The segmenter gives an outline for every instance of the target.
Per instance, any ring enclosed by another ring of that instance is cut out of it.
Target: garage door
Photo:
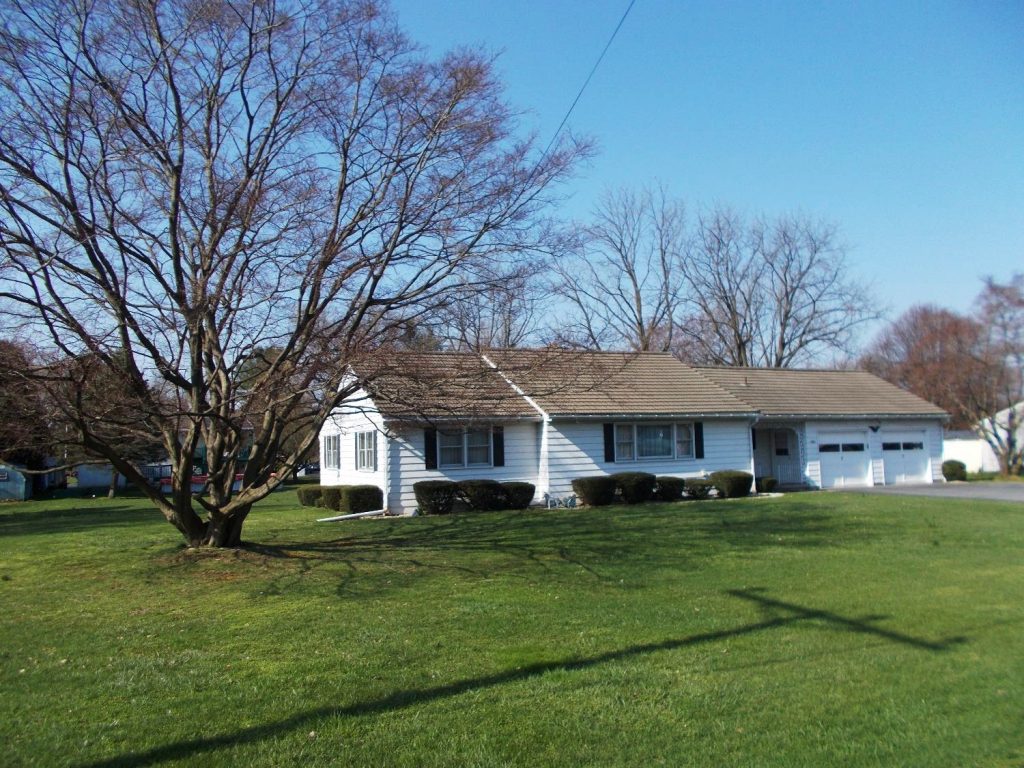
[[[821,476],[822,488],[836,488],[859,487],[870,485],[870,454],[868,450],[866,432],[849,432],[847,433],[824,433],[819,436],[819,452]]]
[[[909,432],[892,432],[882,433],[882,449],[885,483],[890,484],[921,483],[930,481],[929,458],[927,449],[926,434],[923,430]]]

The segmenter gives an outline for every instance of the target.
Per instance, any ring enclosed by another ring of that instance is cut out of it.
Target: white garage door
[[[926,435],[925,431],[911,431],[909,432],[885,432],[882,437],[882,449],[885,484],[900,484],[929,482],[930,478]]]
[[[868,448],[866,432],[845,432],[843,433],[823,433],[819,435],[819,452],[822,488],[832,488],[862,487],[870,485],[870,455]]]

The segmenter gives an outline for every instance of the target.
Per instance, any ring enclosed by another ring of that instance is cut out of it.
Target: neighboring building
[[[694,477],[722,469],[737,469],[774,476],[788,486],[835,487],[941,480],[941,426],[946,416],[942,410],[869,374],[856,371],[809,371],[688,367],[666,353],[600,353],[557,350],[507,350],[486,353],[410,353],[387,369],[382,365],[361,374],[370,383],[338,408],[320,432],[322,485],[367,483],[382,487],[390,511],[408,513],[416,507],[412,485],[419,480],[485,478],[533,482],[538,497],[570,495],[572,478],[635,469],[662,475]]]
[[[21,472],[19,467],[6,464],[0,464],[0,501],[23,501],[32,498],[33,484],[32,477]]]
[[[943,441],[943,461],[952,460],[960,461],[965,465],[968,472],[998,472],[1000,468],[998,459],[991,447],[986,441],[971,430],[946,431]]]
[[[947,432],[944,437],[943,460],[959,460],[964,463],[968,472],[1000,472],[1000,460],[987,440],[981,434],[980,424],[978,429],[953,431]],[[1019,451],[1024,444],[1024,401],[1012,406],[1015,428],[1015,445]],[[1008,434],[1008,427],[1012,410],[1008,408],[1000,411],[994,416],[994,422],[999,428],[999,434],[1005,439]]]

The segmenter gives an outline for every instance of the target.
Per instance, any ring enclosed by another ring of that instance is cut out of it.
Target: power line
[[[590,82],[637,0],[631,0],[619,21],[571,104],[541,157],[542,159],[547,156]]]

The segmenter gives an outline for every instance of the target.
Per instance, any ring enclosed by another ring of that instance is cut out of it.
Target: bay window
[[[640,423],[638,424],[615,424],[615,462],[629,461],[685,459],[694,457],[694,439],[692,423]]]

